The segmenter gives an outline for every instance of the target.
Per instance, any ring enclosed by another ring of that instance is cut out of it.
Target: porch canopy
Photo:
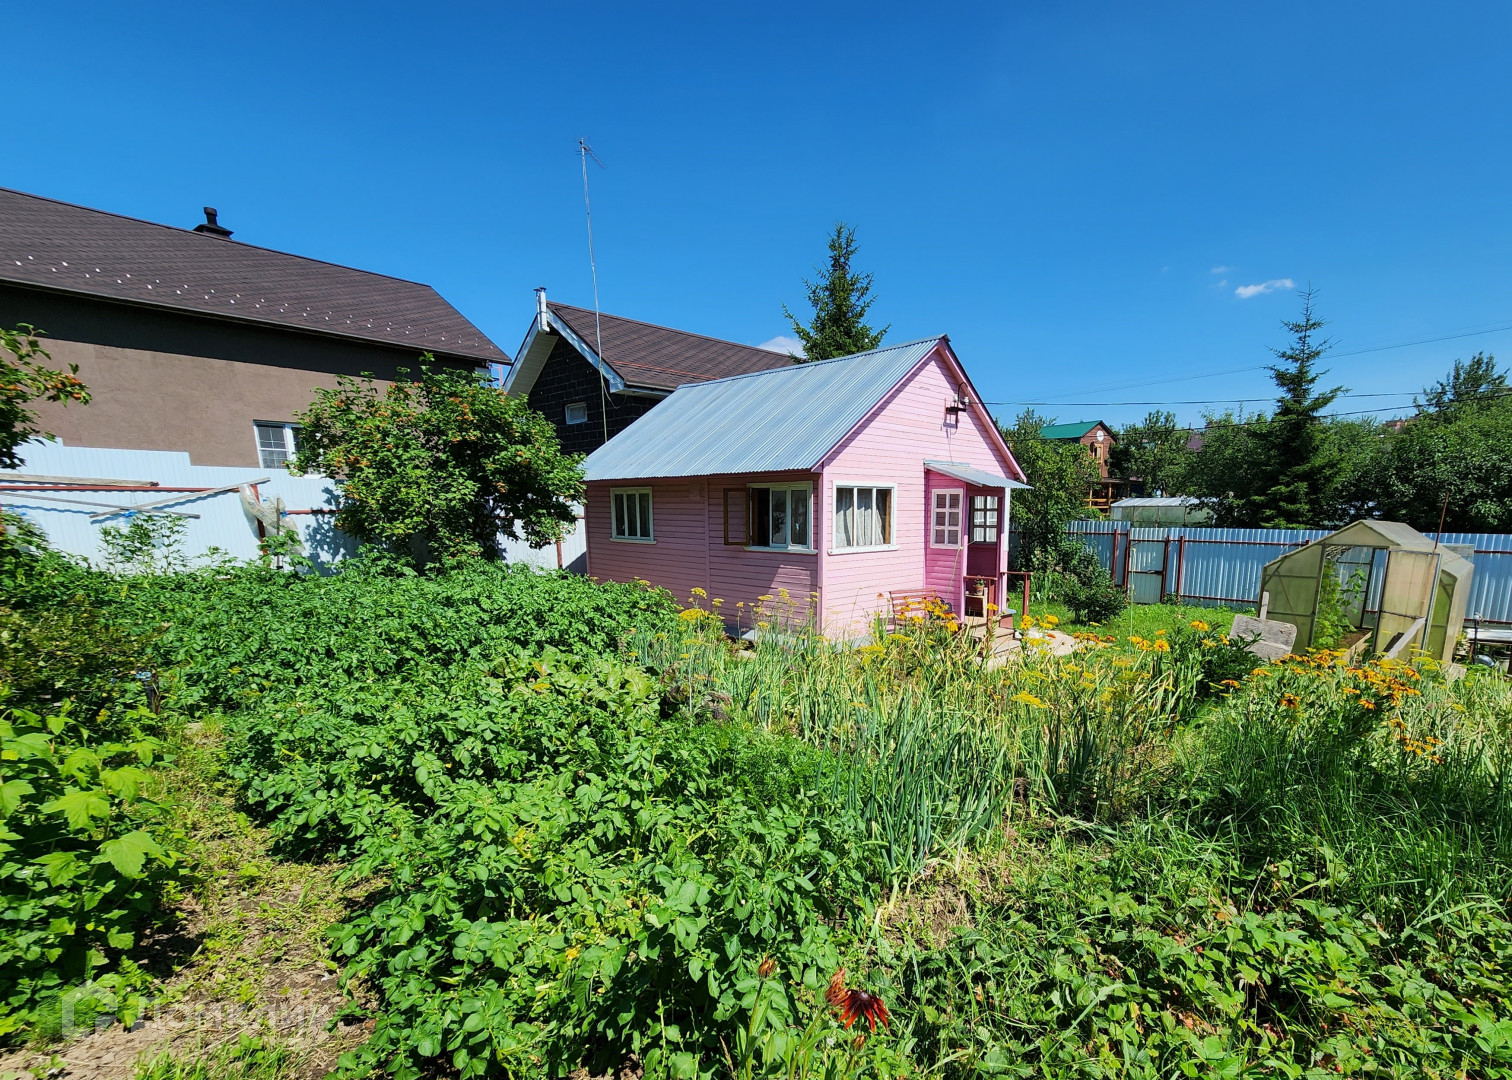
[[[1010,490],[1015,489],[1028,489],[1030,485],[999,476],[964,464],[925,460],[924,464],[927,469],[962,481],[976,487]]]

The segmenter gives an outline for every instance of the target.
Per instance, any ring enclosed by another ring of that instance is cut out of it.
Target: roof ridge
[[[750,345],[695,332],[615,314],[611,312],[596,312],[592,309],[547,299],[548,308],[556,307],[565,308],[591,315],[607,316],[626,322],[689,337],[694,337],[719,344],[780,356],[784,354],[755,345]]]
[[[705,386],[748,378],[764,376],[796,369],[811,369],[844,361],[849,361],[915,346],[929,342],[938,342],[945,339],[945,335],[937,335],[839,357],[834,357],[823,360],[797,362],[786,368],[776,368],[755,372],[748,372],[713,380],[707,380],[692,384],[683,384],[693,386]]]
[[[427,283],[317,258],[224,237],[217,237],[197,232],[192,228],[186,228],[85,205],[11,188],[0,186],[0,191],[61,206],[164,229],[180,234],[228,244],[234,244],[246,249],[266,252],[310,263],[333,267],[378,278],[417,286],[435,291],[433,286]]]

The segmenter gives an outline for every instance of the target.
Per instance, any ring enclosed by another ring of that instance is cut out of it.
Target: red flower
[[[850,1028],[859,1018],[867,1019],[870,1031],[874,1032],[877,1021],[881,1021],[886,1029],[890,1027],[890,1015],[882,999],[859,988],[846,988],[844,984],[845,971],[842,967],[832,978],[825,994],[827,1002],[838,1011],[845,1027]]]

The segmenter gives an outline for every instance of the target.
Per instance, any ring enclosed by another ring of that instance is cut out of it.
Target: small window
[[[652,494],[649,488],[613,489],[611,493],[612,517],[612,539],[631,542],[653,542],[652,505]]]
[[[294,424],[256,421],[254,425],[260,463],[260,467],[266,469],[285,468],[298,452],[299,426]]]
[[[935,491],[933,497],[932,534],[932,547],[960,547],[962,531],[962,491]]]
[[[893,488],[845,485],[835,487],[834,546],[835,550],[850,550],[891,546],[893,540]]]
[[[996,543],[998,539],[999,525],[999,497],[976,495],[971,497],[971,543]]]
[[[565,408],[565,424],[570,425],[583,424],[587,422],[588,416],[586,403],[569,403]]]
[[[799,485],[761,485],[748,488],[748,530],[747,543],[749,547],[779,549],[810,549],[810,514],[812,486],[806,483]]]

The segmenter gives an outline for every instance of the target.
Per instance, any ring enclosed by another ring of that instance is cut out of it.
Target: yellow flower
[[[1164,652],[1170,652],[1170,647],[1168,642],[1162,639],[1154,642],[1153,647],[1155,651]]]
[[[1222,680],[1221,685],[1231,688],[1237,688],[1242,684],[1237,680],[1231,678]]]
[[[1032,707],[1041,708],[1046,705],[1042,700],[1034,695],[1021,691],[1012,698],[1013,701],[1031,706]]]
[[[1201,620],[1192,620],[1189,625],[1192,629],[1204,632],[1208,631],[1210,628],[1209,624]]]
[[[1296,695],[1289,693],[1284,693],[1280,700],[1280,704],[1284,707],[1297,710],[1300,706],[1300,700]]]
[[[1166,635],[1167,631],[1164,629],[1160,629],[1155,632],[1155,636],[1160,637]]]
[[[1052,614],[1048,614],[1041,617],[1041,622],[1045,627],[1050,628],[1057,626],[1060,620]]]
[[[565,957],[568,962],[574,961],[580,953],[580,950],[576,947],[571,947],[565,951]]]
[[[1021,626],[1024,628],[1031,628],[1035,626],[1035,621],[1032,615],[1025,614],[1021,622]]]
[[[1127,640],[1131,643],[1138,645],[1144,643],[1144,639],[1137,635],[1130,635]]]
[[[695,587],[691,589],[691,595],[702,597],[707,597],[707,592],[703,589],[699,587]]]

